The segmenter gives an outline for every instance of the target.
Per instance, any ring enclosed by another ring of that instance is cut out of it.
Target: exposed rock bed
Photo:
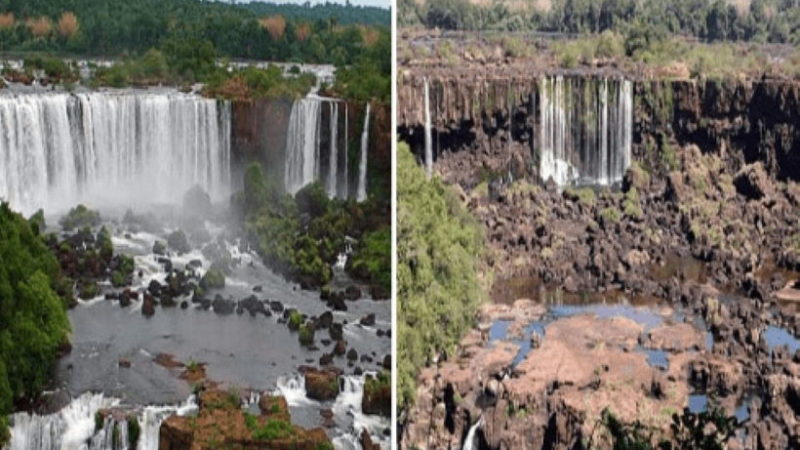
[[[460,448],[474,425],[476,448],[582,448],[589,442],[604,449],[611,445],[598,422],[606,406],[624,423],[640,420],[658,434],[668,435],[672,413],[679,413],[700,392],[729,414],[746,412],[735,437],[726,442],[728,448],[784,449],[800,446],[798,388],[800,354],[793,354],[800,325],[795,299],[800,297],[800,185],[800,153],[797,149],[799,84],[789,81],[655,81],[634,77],[633,164],[621,185],[613,188],[559,188],[538,177],[536,99],[539,77],[549,73],[488,66],[471,70],[411,67],[401,71],[399,83],[399,133],[421,160],[424,147],[423,78],[430,85],[436,174],[458,190],[461,198],[485,229],[487,270],[494,274],[493,302],[477,315],[477,327],[464,337],[457,351],[420,372],[415,406],[401,416],[403,447]],[[654,328],[618,315],[580,314],[554,318],[551,306],[564,302],[642,304],[664,322]],[[587,73],[561,73],[565,76],[621,77],[626,75],[610,68]],[[778,330],[794,341],[788,346],[775,346],[770,335]],[[492,338],[497,321],[505,322],[505,337]],[[546,333],[531,332],[531,325],[544,320]],[[653,364],[647,351],[658,351],[665,361]]]

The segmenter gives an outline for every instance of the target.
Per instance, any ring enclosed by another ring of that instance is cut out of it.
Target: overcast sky
[[[386,8],[390,7],[391,0],[350,0],[351,4],[367,6],[374,6]],[[274,1],[260,0],[266,3],[289,3],[302,4],[306,2],[306,0],[284,0]],[[311,4],[326,3],[326,0],[311,0]],[[340,3],[344,4],[346,0],[328,0],[332,3]],[[242,3],[248,3],[254,0],[234,0],[235,2]],[[220,0],[227,3],[230,0]]]

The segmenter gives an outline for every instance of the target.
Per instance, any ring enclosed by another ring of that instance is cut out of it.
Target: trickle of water
[[[424,137],[425,147],[425,166],[427,177],[430,178],[432,174],[433,159],[432,142],[432,124],[430,108],[429,89],[429,83],[427,77],[424,80],[424,92],[425,122],[425,133]]]
[[[483,418],[481,417],[470,429],[466,437],[463,445],[461,450],[474,450],[477,446],[475,441],[475,437],[478,429],[483,423]]]

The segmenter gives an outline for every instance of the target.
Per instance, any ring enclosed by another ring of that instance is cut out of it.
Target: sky
[[[350,0],[350,3],[354,5],[373,6],[387,8],[391,5],[391,0]],[[274,1],[264,0],[259,0],[268,3],[289,3],[302,4],[306,2],[306,0],[278,0]],[[327,1],[334,3],[340,3],[344,4],[347,0],[311,0],[311,4],[322,3],[323,5]],[[233,0],[238,3],[249,3],[252,1],[260,1],[258,0]],[[227,0],[221,0],[224,2]]]

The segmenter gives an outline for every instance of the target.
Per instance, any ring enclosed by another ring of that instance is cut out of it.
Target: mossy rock
[[[298,337],[301,345],[308,347],[314,344],[315,328],[310,324],[304,324],[300,326],[298,331],[299,333]]]
[[[209,289],[220,289],[225,287],[225,277],[224,273],[220,270],[216,268],[212,267],[204,274],[200,282],[200,286],[205,292]]]
[[[81,204],[80,204],[69,211],[67,215],[62,218],[59,223],[65,231],[70,231],[79,228],[88,227],[92,227],[100,225],[101,219],[99,212],[92,210]]]
[[[191,249],[186,234],[181,230],[176,230],[169,235],[167,239],[167,245],[172,249],[180,253],[188,253]]]
[[[339,377],[335,372],[329,371],[310,369],[305,374],[306,394],[308,398],[320,401],[327,401],[335,399],[339,393]]]

